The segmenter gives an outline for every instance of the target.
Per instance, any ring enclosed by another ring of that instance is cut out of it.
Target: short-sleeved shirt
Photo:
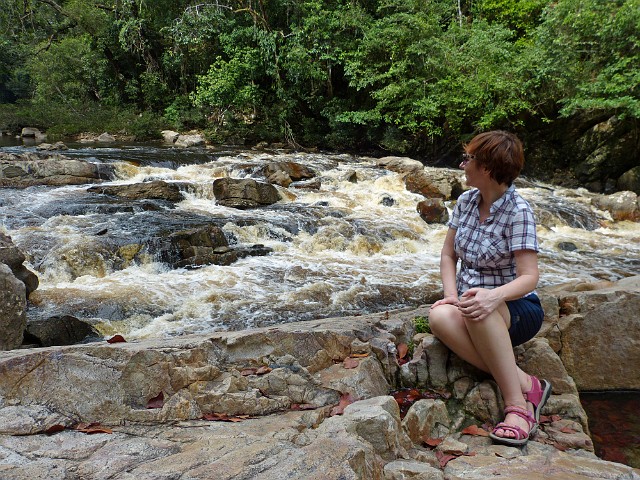
[[[510,282],[516,278],[516,268],[514,252],[520,250],[528,250],[539,251],[534,214],[531,207],[515,190],[512,184],[502,196],[491,205],[489,216],[484,222],[480,223],[479,210],[480,193],[478,189],[472,189],[463,193],[458,199],[448,226],[456,230],[454,245],[454,250],[461,263],[457,276],[458,295],[472,287],[495,288]]]

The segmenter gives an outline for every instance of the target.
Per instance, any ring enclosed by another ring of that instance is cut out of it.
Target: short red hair
[[[479,167],[485,168],[489,173],[492,178],[500,184],[511,185],[522,169],[524,165],[524,152],[522,142],[512,133],[499,130],[477,134],[464,148],[465,152],[474,155]]]

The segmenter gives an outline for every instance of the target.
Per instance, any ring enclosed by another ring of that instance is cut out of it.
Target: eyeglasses
[[[475,155],[467,153],[463,153],[465,154],[462,154],[462,160],[460,164],[460,167],[463,168],[466,166],[468,162],[473,160],[475,159]]]

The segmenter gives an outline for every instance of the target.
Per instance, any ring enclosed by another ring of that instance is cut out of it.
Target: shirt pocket
[[[480,267],[491,267],[500,266],[508,260],[509,256],[509,248],[507,240],[503,235],[488,234],[482,238],[479,243],[477,255],[477,265]]]

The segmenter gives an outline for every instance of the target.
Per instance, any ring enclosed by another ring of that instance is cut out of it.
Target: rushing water
[[[268,325],[315,318],[384,311],[429,303],[440,295],[438,263],[446,226],[425,224],[415,210],[422,197],[406,190],[401,175],[377,167],[373,159],[349,155],[197,149],[182,150],[158,145],[125,145],[101,147],[76,144],[62,154],[91,161],[116,164],[117,180],[111,183],[132,183],[158,179],[190,185],[175,208],[163,203],[151,210],[131,202],[126,206],[105,204],[101,196],[87,192],[87,186],[39,187],[0,190],[1,228],[28,257],[28,266],[39,274],[40,286],[31,296],[30,318],[64,314],[92,320],[104,336],[120,333],[129,339],[157,337]],[[587,281],[615,280],[638,273],[640,262],[640,224],[629,222],[612,222],[608,214],[592,208],[588,192],[522,181],[517,189],[532,203],[539,219],[541,286],[575,279]],[[111,241],[123,245],[135,244],[155,229],[177,230],[208,221],[221,227],[232,245],[262,244],[274,250],[267,256],[242,258],[231,266],[208,266],[194,270],[172,269],[150,254],[142,262],[116,263],[104,246]],[[273,206],[250,210],[238,210],[217,205],[210,186],[216,177],[252,177],[267,162],[288,160],[305,164],[317,172],[322,182],[321,190],[280,189],[284,199]],[[19,153],[34,147],[4,145],[1,150]],[[357,176],[357,183],[348,181],[353,171]],[[561,249],[561,244],[572,244],[571,250]]]

